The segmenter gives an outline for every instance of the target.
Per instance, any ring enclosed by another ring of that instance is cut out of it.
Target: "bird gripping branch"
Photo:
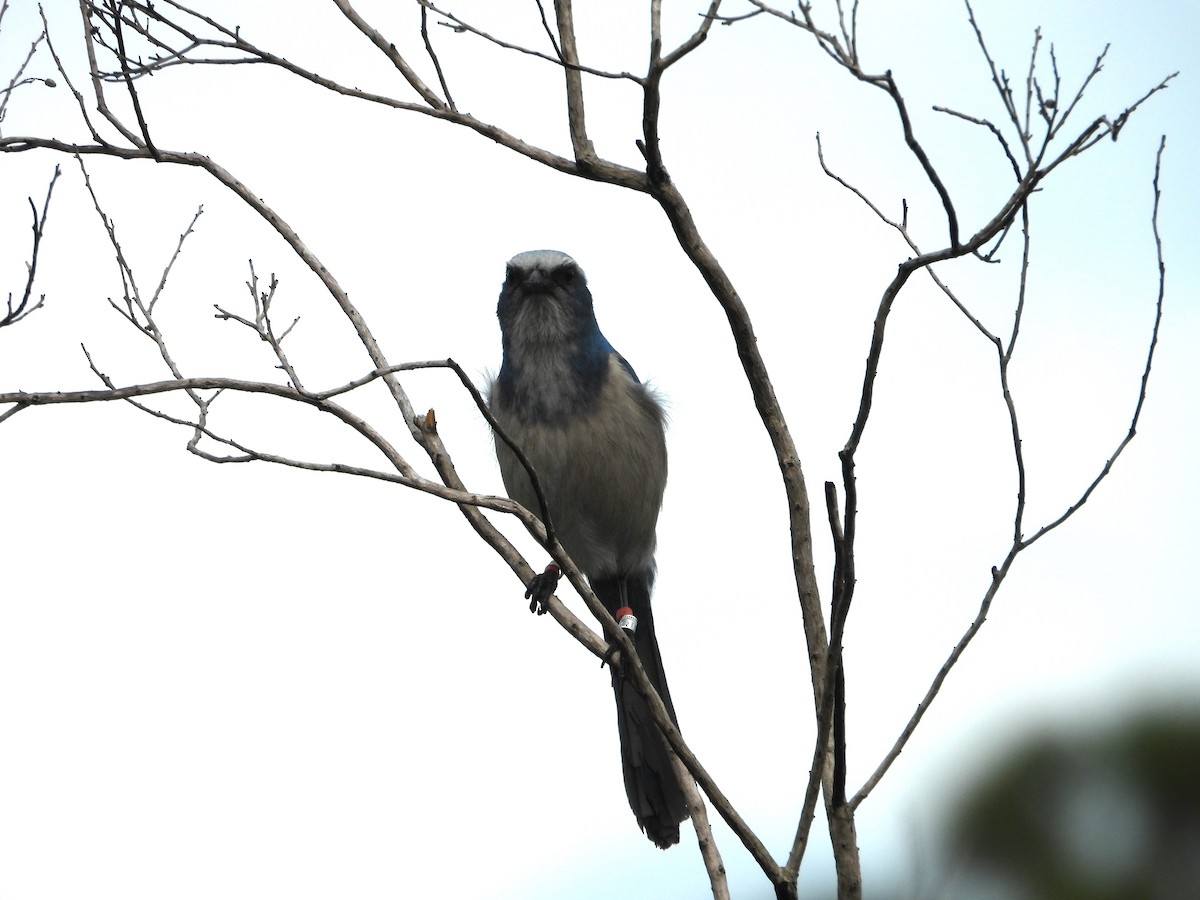
[[[636,648],[641,662],[671,716],[676,721],[654,629],[651,594],[655,573],[656,525],[667,476],[663,407],[599,330],[584,273],[572,258],[554,250],[519,253],[509,261],[498,307],[503,353],[502,368],[490,388],[489,406],[498,424],[522,449],[537,474],[561,545],[588,578],[594,592],[611,615],[628,606],[637,618]],[[679,841],[679,824],[688,817],[687,805],[668,745],[653,720],[650,708],[620,666],[612,667],[626,795],[639,824],[652,842],[665,849]],[[532,511],[540,508],[527,472],[513,451],[499,439],[495,444],[503,479],[510,496]]]

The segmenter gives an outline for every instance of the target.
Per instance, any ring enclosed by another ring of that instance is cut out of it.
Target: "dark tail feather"
[[[672,761],[668,745],[655,724],[648,703],[638,692],[632,681],[619,665],[612,667],[612,680],[616,701],[624,780],[631,808],[644,832],[660,848],[665,849],[679,842],[679,824],[688,817],[687,803]],[[643,667],[664,702],[673,722],[677,723],[655,635],[650,598],[653,570],[625,576],[625,597],[621,593],[621,577],[593,580],[592,588],[610,613],[614,615],[621,606],[630,606],[638,620],[635,642]]]

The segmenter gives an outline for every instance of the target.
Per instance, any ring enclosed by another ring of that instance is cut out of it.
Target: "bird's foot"
[[[531,600],[529,608],[531,613],[539,615],[545,614],[548,610],[547,604],[550,597],[553,593],[561,576],[560,568],[555,563],[550,563],[542,573],[534,575],[527,587],[524,597]]]

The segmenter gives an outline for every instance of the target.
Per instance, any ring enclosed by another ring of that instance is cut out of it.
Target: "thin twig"
[[[158,153],[152,140],[142,108],[139,95],[133,84],[133,80],[129,68],[129,59],[125,45],[123,23],[120,6],[121,0],[108,0],[113,17],[111,25],[117,42],[117,56],[123,78],[127,86],[136,119],[144,146],[150,151],[153,158],[158,159]]]
[[[286,58],[257,46],[235,29],[228,28],[176,0],[159,0],[154,5],[138,4],[139,12],[183,36],[187,47],[175,49],[170,59],[162,57],[139,68],[130,65],[130,72],[147,73],[169,65],[188,64],[203,65],[256,62],[274,66],[330,91],[396,110],[419,113],[468,128],[502,146],[555,170],[644,192],[649,188],[645,175],[637,170],[595,157],[582,166],[577,159],[564,157],[523,141],[503,129],[452,108],[424,83],[394,45],[357,13],[347,0],[334,0],[337,6],[351,23],[395,66],[419,97],[419,102],[407,101],[349,86],[305,68]],[[95,41],[86,13],[95,5],[87,0],[79,0],[83,16],[96,105],[103,115],[135,147],[141,140],[111,113],[104,95],[103,82],[109,75],[101,70],[96,60]],[[175,10],[215,31],[220,37],[204,37],[167,18],[161,9]],[[240,58],[227,60],[188,57],[187,52],[202,47],[210,47],[240,54]],[[137,158],[118,151],[113,155]],[[100,137],[93,130],[93,138],[100,144]],[[440,12],[432,4],[426,4],[430,10]],[[615,73],[608,73],[609,77],[626,77]],[[605,75],[599,70],[587,74]],[[24,149],[19,142],[13,147]]]
[[[1165,136],[1161,139],[1156,157],[1153,182],[1154,203],[1151,218],[1151,227],[1155,239],[1158,286],[1153,325],[1137,398],[1128,429],[1112,454],[1079,499],[1058,517],[1029,538],[1016,535],[1001,565],[991,570],[991,581],[984,595],[977,615],[944,662],[914,713],[889,751],[876,769],[847,804],[854,809],[874,788],[899,756],[932,702],[939,692],[946,678],[983,625],[995,596],[1019,553],[1073,516],[1086,502],[1098,486],[1110,473],[1116,460],[1133,439],[1144,406],[1162,318],[1165,293],[1165,266],[1158,217],[1161,196],[1160,187],[1161,164],[1166,142]],[[1019,433],[1013,431],[1014,446],[1020,441]]]
[[[32,197],[27,198],[32,214],[32,247],[27,267],[27,275],[22,298],[14,308],[12,294],[8,296],[6,313],[0,320],[0,327],[12,325],[43,306],[46,295],[40,295],[33,305],[29,306],[35,280],[41,245],[48,216],[48,212],[54,188],[61,173],[60,168],[57,164],[48,186],[40,215]]]
[[[252,260],[249,260],[250,279],[246,284],[255,308],[255,317],[252,321],[227,310],[217,304],[213,304],[217,311],[216,318],[229,321],[235,321],[249,328],[264,342],[270,346],[278,362],[278,368],[286,373],[291,384],[303,393],[307,393],[294,366],[290,362],[282,346],[282,342],[299,321],[299,316],[295,317],[282,334],[276,335],[270,313],[279,283],[273,273],[266,291],[260,291],[258,277]]]
[[[1155,242],[1158,273],[1158,289],[1154,321],[1137,399],[1129,426],[1123,437],[1097,474],[1076,501],[1058,517],[1042,527],[1030,537],[1021,541],[1021,549],[1026,548],[1069,519],[1088,501],[1095,490],[1111,471],[1116,461],[1135,436],[1147,395],[1148,383],[1157,346],[1162,317],[1165,292],[1165,266],[1158,217],[1161,197],[1160,186],[1161,162],[1165,151],[1166,139],[1165,135],[1161,138],[1156,158],[1153,182],[1154,201],[1151,222]]]
[[[560,44],[560,38],[556,38],[548,23],[541,0],[537,2],[543,25],[549,35],[554,54],[550,54],[504,40],[472,25],[458,16],[438,7],[428,0],[418,0],[422,7],[434,12],[446,19],[442,24],[457,32],[473,34],[498,47],[540,59],[586,74],[605,79],[624,80],[640,83],[642,79],[628,72],[616,72],[594,68],[566,58]]]
[[[458,112],[446,80],[444,72],[439,59],[433,47],[429,34],[427,24],[427,6],[422,2],[420,12],[420,31],[428,55],[433,63],[446,103],[450,110]]]
[[[38,48],[43,41],[47,40],[47,31],[44,23],[43,30],[33,41],[24,59],[15,71],[6,88],[0,89],[0,124],[4,120],[8,104],[14,93],[17,89],[26,85],[36,83],[41,83],[50,88],[56,87],[56,82],[52,79],[41,77],[23,77]],[[8,7],[7,1],[0,9],[0,19]]]

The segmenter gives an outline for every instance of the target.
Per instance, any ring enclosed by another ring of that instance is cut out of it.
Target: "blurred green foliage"
[[[946,879],[939,896],[959,898],[1019,898],[1023,900],[1189,900],[1200,897],[1200,709],[1189,712],[1149,710],[1109,728],[1084,734],[1043,734],[1029,738],[1005,758],[963,798],[949,820],[945,841]]]

